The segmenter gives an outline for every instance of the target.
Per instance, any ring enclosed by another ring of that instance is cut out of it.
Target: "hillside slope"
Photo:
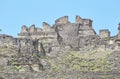
[[[119,79],[120,76],[118,75],[120,72],[120,63],[119,65],[120,59],[120,51],[107,50],[105,51],[101,49],[91,50],[87,52],[71,51],[57,52],[57,53],[53,55],[51,54],[46,54],[48,55],[44,58],[39,58],[40,61],[43,66],[43,70],[39,70],[38,68],[39,68],[37,64],[30,66],[35,70],[29,70],[29,68],[30,68],[28,64],[24,64],[23,66],[19,65],[9,65],[7,61],[7,60],[11,60],[13,56],[17,56],[20,54],[16,54],[13,50],[7,49],[0,49],[0,63],[1,61],[0,72],[1,73],[0,75],[1,79],[82,79],[91,79],[95,78],[96,79]],[[2,66],[3,65],[5,66]]]

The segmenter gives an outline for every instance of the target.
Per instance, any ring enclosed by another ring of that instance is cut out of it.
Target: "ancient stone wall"
[[[76,23],[82,24],[83,22],[82,18],[80,16],[76,16]]]
[[[100,38],[110,38],[110,31],[107,29],[103,29],[105,30],[100,30],[100,36],[99,34]]]
[[[84,30],[80,28],[79,29],[79,36],[89,36],[94,35],[92,36],[96,35],[96,31],[95,33],[94,29],[87,29],[85,30],[84,28]]]
[[[87,29],[92,29],[92,20],[90,19],[86,19],[79,17],[81,16],[76,16],[76,22],[78,25],[79,23],[81,27],[80,28],[84,30]]]
[[[41,43],[39,48],[39,45],[37,44],[39,44],[37,40],[35,40],[27,38],[15,38],[11,36],[0,34],[0,66],[20,66],[24,68],[25,67],[27,67],[26,69],[23,69],[23,71],[27,71],[25,70],[28,68],[28,70],[36,70],[36,67],[38,71],[42,65],[39,59],[39,57],[45,57],[46,53],[45,52],[42,44]]]
[[[23,33],[27,33],[28,31],[28,29],[26,25],[23,25],[22,28],[21,32]]]
[[[85,28],[83,29],[92,28],[92,20],[88,19],[83,19],[83,25]]]
[[[69,45],[67,46],[71,45],[71,46],[76,48],[77,46],[78,48],[79,44],[80,36],[83,36],[96,35],[96,34],[93,28],[92,27],[92,20],[88,19],[84,19],[79,16],[76,16],[76,22],[74,23],[70,23],[68,20],[68,16],[65,16],[61,17],[56,20],[54,25],[52,26],[51,26],[47,23],[45,22],[44,21],[42,26],[44,27],[42,29],[38,28],[35,27],[35,25],[31,25],[27,32],[24,33],[24,32],[19,33],[19,37],[22,38],[20,37],[26,38],[24,37],[35,39],[39,39],[39,42],[44,44],[42,45],[46,48],[50,48],[51,46],[55,47],[54,46],[58,45],[58,43],[61,45]]]
[[[50,48],[55,46],[58,45],[57,38],[57,33],[53,32],[54,33],[49,33],[49,32],[43,36],[38,38],[38,43],[42,43],[44,48],[45,48],[45,51],[48,52],[50,51],[48,50],[52,49]]]
[[[29,31],[31,33],[37,32],[36,31],[36,29],[34,24],[30,26]]]
[[[68,23],[68,16],[65,16],[61,17],[56,20],[55,19],[55,24],[64,24]]]
[[[34,40],[37,39],[39,43],[42,43],[44,48],[45,48],[45,51],[48,51],[50,48],[58,46],[56,47],[58,47],[62,45],[63,46],[72,46],[74,48],[81,48],[81,45],[84,45],[82,46],[84,49],[84,46],[96,46],[91,44],[93,44],[93,43],[91,39],[94,38],[98,37],[98,36],[95,31],[93,27],[92,26],[92,20],[90,19],[86,19],[79,17],[81,16],[76,16],[75,21],[76,19],[75,23],[70,23],[68,20],[68,16],[65,16],[61,17],[56,20],[55,19],[55,24],[52,26],[49,24],[45,22],[43,22],[42,28],[36,28],[34,24],[32,25],[28,28],[24,25],[22,28],[22,29],[21,33],[18,34],[20,38],[29,38]],[[100,32],[99,37],[104,39],[105,38],[109,38],[109,40],[113,39],[113,38],[110,37],[110,32],[108,30],[104,29],[105,30],[100,30]],[[120,23],[119,25],[117,37],[118,40],[120,37]],[[116,38],[114,38],[114,41],[115,41]],[[89,40],[88,44],[86,41],[88,41]]]
[[[62,25],[56,25],[57,31],[62,38],[62,43],[67,44],[65,45],[70,45],[74,47],[78,47],[78,43],[79,39],[78,34],[79,24],[72,23],[74,24],[69,23],[68,24]]]
[[[28,50],[30,51],[34,49],[33,40],[27,39],[23,38],[25,39],[17,38],[13,38],[12,36],[4,35],[0,35],[0,45],[1,43],[0,48],[8,48],[16,50],[16,52],[24,52],[22,53],[29,52],[26,50]]]
[[[48,23],[44,22],[43,23],[43,32],[55,32],[55,31]]]

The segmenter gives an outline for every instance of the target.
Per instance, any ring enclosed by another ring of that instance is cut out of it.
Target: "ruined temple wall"
[[[57,28],[57,30],[59,34],[62,38],[62,40],[66,45],[70,45],[74,47],[77,47],[78,45],[79,38],[78,35],[79,24],[72,23],[74,24],[68,23],[70,24],[60,25],[56,26]]]
[[[36,39],[47,37],[53,38],[57,38],[56,34],[57,36],[57,33],[55,32],[36,32],[38,33],[34,33],[30,34],[30,37],[34,38],[32,39],[38,38]]]
[[[45,48],[45,51],[48,52],[49,48],[50,48],[57,45],[58,44],[57,39],[57,33],[55,32],[44,32],[44,35],[37,36],[39,37],[38,40],[39,38],[39,43],[42,43],[44,48]]]
[[[84,19],[79,16],[76,16],[76,17],[75,21],[76,19],[75,23],[80,24],[81,27],[80,28],[84,30],[85,29],[92,29],[92,20],[90,19]]]
[[[18,33],[18,38],[25,38],[31,35],[27,32],[28,33],[24,33],[20,32],[22,33]]]
[[[55,24],[64,24],[68,23],[68,16],[65,16],[61,17],[56,20],[55,19]]]
[[[1,48],[4,47],[2,48],[7,47],[12,45],[17,41],[15,40],[14,40],[12,36],[4,35],[0,35],[0,44]]]
[[[89,29],[85,30],[79,29],[79,36],[87,36],[96,35],[96,31],[95,33],[94,29]]]
[[[54,25],[52,26],[51,27],[48,23],[44,22],[43,23],[43,27],[42,29],[38,28],[35,27],[35,25],[31,25],[30,28],[24,27],[23,33],[20,33],[20,38],[27,38],[29,37],[33,39],[39,39],[39,42],[43,43],[43,45],[45,48],[48,47],[56,46],[59,42],[59,46],[61,44],[67,45],[69,46],[70,45],[74,47],[78,47],[81,41],[78,41],[82,39],[81,37],[95,36],[97,35],[95,31],[92,26],[92,20],[90,19],[86,19],[79,17],[81,16],[76,16],[76,20],[75,23],[70,23],[68,20],[68,16],[64,16],[62,17],[61,17],[56,20]],[[110,37],[110,35],[109,31],[103,30],[100,33],[100,38],[103,38]],[[120,31],[117,36],[120,37]]]
[[[28,31],[28,27],[25,25],[24,24],[21,28],[21,33],[27,33]]]
[[[51,25],[45,22],[43,22],[43,27],[42,31],[45,32],[55,32],[55,29],[54,29],[50,26]]]
[[[107,29],[103,29],[105,30],[100,30],[100,35],[99,33],[100,38],[110,38],[110,31]]]
[[[75,18],[76,22],[76,23],[81,24],[83,24],[83,20],[80,16],[76,16],[76,20]]]
[[[33,25],[31,25],[29,29],[29,33],[33,33],[37,31],[36,30],[34,23]]]
[[[5,50],[5,48],[10,49],[12,49],[16,51],[17,52],[24,52],[22,53],[28,52],[29,49],[29,52],[33,52],[30,50],[34,49],[33,40],[27,39],[16,38],[6,35],[0,35],[0,48],[4,48]]]
[[[79,35],[94,35],[95,33],[94,29],[92,27],[92,20],[88,19],[83,19],[79,16],[76,16],[76,23],[71,24],[73,23],[69,23],[68,18],[68,16],[64,16],[59,18],[55,21],[55,25],[53,26],[60,26],[61,25],[67,28],[66,30],[67,32],[67,29],[71,28],[71,26],[74,24],[79,25]],[[55,28],[51,27],[48,23],[44,22],[43,23],[43,28],[42,29],[38,28],[36,28],[34,24],[29,27],[31,28],[23,27],[22,31],[23,30],[19,35],[20,38],[24,38],[28,36],[31,36],[33,38],[37,38],[46,36],[45,37],[47,36],[43,33],[47,33],[45,34],[50,33],[51,33],[55,32]],[[72,25],[69,27],[66,27],[67,23],[68,25]],[[49,36],[52,34],[48,34]],[[70,34],[65,34],[68,35]]]

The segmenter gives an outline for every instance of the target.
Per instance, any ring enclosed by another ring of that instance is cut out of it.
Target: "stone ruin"
[[[75,51],[86,51],[99,48],[103,50],[120,50],[120,25],[119,23],[118,30],[118,34],[115,36],[110,37],[110,31],[107,29],[100,30],[99,35],[96,33],[92,25],[92,20],[90,19],[86,19],[79,17],[81,16],[76,16],[75,22],[74,23],[70,23],[67,15],[63,17],[61,17],[56,20],[55,19],[55,24],[53,25],[52,26],[45,22],[43,22],[42,28],[39,28],[34,25],[34,24],[29,27],[29,28],[25,25],[23,25],[21,31],[18,35],[18,38],[15,38],[11,36],[0,34],[0,48],[12,49],[20,55],[20,57],[15,57],[14,59],[15,61],[21,65],[27,64],[31,67],[29,68],[33,67],[30,65],[35,65],[37,64],[41,69],[42,67],[40,60],[39,62],[38,56],[40,57],[44,57],[48,54],[53,55],[51,54],[55,54],[59,52],[68,51],[72,50]],[[4,64],[3,63],[1,64],[0,62],[0,66]],[[31,62],[31,64],[28,63],[26,62]],[[6,63],[10,64],[7,62],[6,62]]]
[[[110,31],[107,29],[103,29],[105,30],[100,30],[100,38],[110,38]]]
[[[74,23],[71,23],[68,18],[68,16],[65,16],[61,17],[56,20],[55,19],[55,24],[51,25],[45,22],[43,22],[42,28],[39,28],[34,25],[34,24],[29,27],[28,27],[25,25],[23,25],[21,31],[18,35],[18,38],[15,38],[11,36],[5,35],[0,34],[0,46],[1,48],[5,47],[7,48],[9,47],[16,50],[18,52],[26,52],[30,51],[32,52],[36,50],[36,51],[41,52],[41,50],[44,50],[44,53],[51,53],[55,51],[71,50],[78,51],[86,51],[91,49],[100,48],[102,47],[102,49],[109,49],[113,50],[115,49],[119,50],[120,46],[120,25],[119,23],[118,30],[118,34],[115,36],[110,37],[110,32],[108,29],[104,29],[100,30],[99,35],[96,33],[92,25],[92,22],[94,22],[90,19],[86,19],[79,17],[81,16],[76,16],[75,21]],[[42,45],[42,49],[41,47]]]
[[[29,28],[24,25],[22,27],[21,33],[18,34],[19,38],[30,38],[35,40],[35,39],[39,40],[37,41],[44,44],[42,45],[47,49],[46,51],[50,49],[51,48],[53,48],[57,46],[57,47],[65,45],[63,46],[69,46],[73,48],[74,49],[79,49],[80,38],[82,37],[93,36],[97,36],[97,35],[93,28],[92,27],[92,20],[88,19],[83,19],[79,16],[76,16],[76,22],[74,23],[70,23],[68,20],[68,16],[63,16],[65,17],[61,17],[56,20],[55,19],[55,24],[52,26],[51,27],[48,23],[44,22],[43,21],[43,26],[42,30],[41,28],[36,28],[35,25],[31,25]]]
[[[36,40],[40,43],[42,43],[45,50],[45,51],[50,53],[53,50],[60,50],[62,46],[63,47],[65,48],[67,45],[67,48],[74,50],[86,50],[86,48],[90,48],[89,49],[101,46],[102,45],[108,45],[109,48],[109,43],[111,46],[111,42],[112,44],[115,49],[114,45],[117,39],[118,40],[120,37],[120,31],[118,33],[116,36],[111,37],[110,35],[110,31],[107,29],[100,30],[99,36],[98,33],[97,35],[92,25],[92,22],[94,22],[90,19],[86,19],[79,17],[81,16],[76,16],[75,21],[75,23],[70,23],[68,17],[69,16],[65,16],[61,17],[56,20],[55,19],[55,24],[53,25],[52,26],[45,22],[43,22],[42,28],[36,28],[34,24],[29,27],[29,28],[25,25],[22,26],[22,29],[20,33],[18,34],[19,38],[31,38],[32,40]],[[103,43],[103,39],[106,39],[108,40],[104,40],[104,42]],[[120,29],[120,25],[118,29],[119,31]],[[38,49],[39,48],[39,44],[38,45]],[[96,41],[97,43],[97,44],[95,43]]]

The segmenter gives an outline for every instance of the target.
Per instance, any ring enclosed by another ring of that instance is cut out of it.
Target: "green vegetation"
[[[97,51],[91,51],[87,53],[73,52],[72,51],[67,55],[63,56],[63,58],[62,58],[64,63],[67,64],[69,64],[69,67],[74,70],[81,71],[110,71],[110,68],[114,65],[110,63],[107,58],[109,57],[107,56],[113,52],[111,51],[107,51],[105,52],[101,50]]]
[[[67,69],[78,71],[110,71],[113,66],[113,64],[108,61],[108,56],[114,51],[108,50],[106,51],[98,49],[99,50],[92,51],[92,50],[86,53],[87,52],[83,53],[75,51],[70,51],[70,52],[66,54],[62,54],[61,58],[60,56],[58,61],[58,59],[54,60],[56,59],[49,59],[49,60],[52,65],[53,70],[56,72],[58,72],[65,69],[66,71]]]

